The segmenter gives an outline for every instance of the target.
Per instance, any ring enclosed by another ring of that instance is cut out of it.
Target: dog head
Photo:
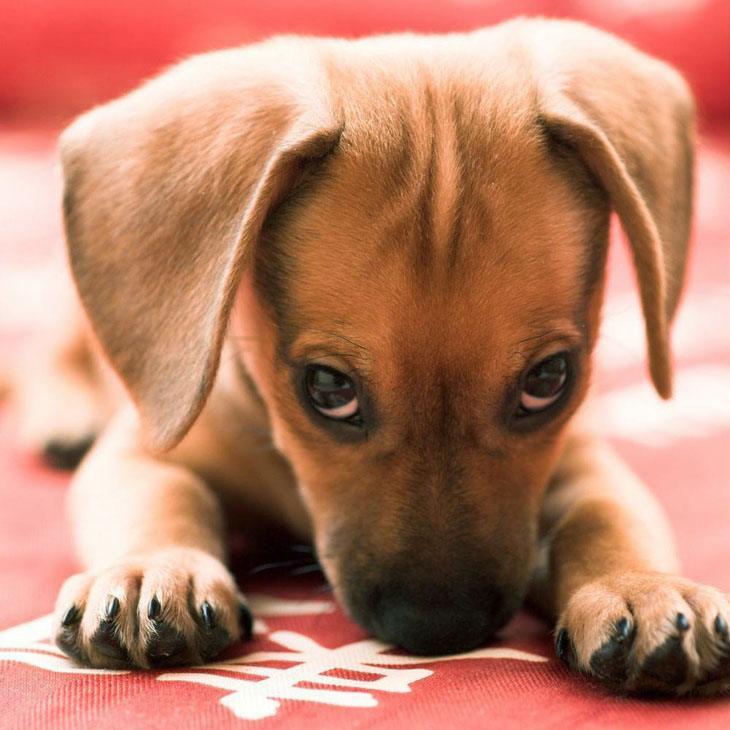
[[[417,652],[457,651],[481,643],[519,607],[533,570],[540,503],[572,415],[586,393],[598,327],[610,210],[617,212],[630,244],[646,326],[651,378],[663,398],[672,391],[668,328],[681,289],[690,219],[692,103],[685,85],[673,71],[607,35],[570,22],[518,21],[468,35],[437,37],[385,37],[353,42],[283,38],[249,48],[211,54],[187,61],[130,94],[83,116],[64,133],[61,148],[66,180],[65,211],[70,260],[83,302],[102,345],[136,402],[152,448],[168,449],[180,440],[203,407],[214,380],[226,332],[268,409],[275,443],[291,464],[310,513],[320,560],[347,610],[372,632]]]

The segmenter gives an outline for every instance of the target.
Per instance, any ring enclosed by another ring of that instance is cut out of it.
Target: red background
[[[257,40],[275,33],[304,33],[348,36],[395,31],[441,32],[470,29],[522,14],[584,19],[618,34],[678,66],[687,75],[701,103],[704,117],[710,121],[730,114],[730,3],[726,0],[444,0],[212,0],[201,2],[174,0],[0,0],[0,114],[7,120],[32,117],[61,118],[127,89],[165,65],[190,53]]]
[[[255,40],[279,32],[355,35],[399,30],[442,31],[468,29],[524,13],[587,19],[676,64],[688,77],[698,98],[704,135],[700,145],[698,210],[694,254],[684,312],[700,312],[699,348],[678,348],[678,399],[683,402],[682,374],[702,365],[728,369],[730,357],[729,317],[702,304],[703,297],[728,293],[730,262],[728,195],[730,188],[730,4],[725,0],[392,0],[211,0],[195,3],[170,0],[0,0],[0,258],[0,289],[15,270],[29,271],[61,248],[57,216],[58,192],[53,171],[53,132],[80,110],[128,89],[163,66],[193,52]],[[545,664],[482,660],[452,662],[434,667],[434,676],[414,685],[411,694],[380,696],[378,708],[357,710],[286,701],[276,718],[248,725],[217,703],[224,692],[196,685],[158,682],[154,673],[93,677],[51,673],[16,662],[0,662],[0,730],[23,728],[116,728],[321,727],[532,728],[730,728],[730,701],[663,701],[622,698],[568,673],[553,656],[549,627],[523,613],[505,632],[501,643],[552,658]],[[76,569],[67,521],[62,516],[67,477],[50,473],[18,449],[11,415],[0,411],[0,631],[50,612],[61,581]],[[613,438],[622,455],[652,487],[674,525],[681,557],[688,577],[730,589],[730,420],[704,426],[679,409],[679,422],[690,429],[659,449],[627,439]],[[272,628],[298,631],[330,647],[362,639],[362,632],[338,613],[330,616],[267,619]],[[314,583],[279,574],[254,586],[246,571],[239,574],[243,589],[310,598]],[[646,381],[639,359],[604,376],[604,393]],[[615,245],[612,258],[612,297],[632,292],[631,272]],[[0,331],[0,354],[18,339]],[[260,650],[267,639],[261,637],[243,651]],[[712,382],[707,405],[713,405]]]

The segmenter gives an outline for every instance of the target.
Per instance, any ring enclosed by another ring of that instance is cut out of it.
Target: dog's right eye
[[[359,406],[355,383],[346,374],[324,365],[311,365],[307,367],[305,378],[305,385],[307,394],[313,407],[322,415],[333,420],[355,422],[359,417]]]

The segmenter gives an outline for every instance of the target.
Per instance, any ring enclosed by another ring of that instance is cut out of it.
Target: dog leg
[[[712,588],[678,577],[671,538],[662,511],[638,479],[605,444],[590,438],[575,438],[568,444],[553,485],[546,496],[544,512],[546,563],[546,582],[539,600],[550,605],[557,616],[556,647],[558,655],[573,668],[622,690],[684,694],[688,692],[716,693],[730,688],[730,604],[728,596]]]
[[[77,546],[88,571],[67,579],[60,592],[55,611],[54,636],[59,647],[79,662],[98,667],[152,667],[200,663],[217,655],[224,647],[251,631],[251,616],[238,591],[235,581],[224,564],[223,521],[217,498],[200,478],[187,469],[150,456],[138,443],[136,419],[131,410],[120,413],[81,466],[71,485],[70,504]]]
[[[48,317],[35,345],[24,352],[11,370],[8,389],[19,418],[19,440],[24,450],[41,455],[53,468],[70,469],[76,466],[110,418],[114,404],[120,400],[121,390],[94,348],[88,326],[79,304],[69,292],[64,292],[52,315]]]

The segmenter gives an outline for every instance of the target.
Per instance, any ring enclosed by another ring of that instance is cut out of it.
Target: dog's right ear
[[[81,116],[61,135],[61,153],[65,182],[64,209],[69,258],[79,293],[100,343],[136,403],[152,449],[169,449],[181,439],[204,405],[216,374],[223,337],[240,277],[268,214],[294,187],[310,163],[328,154],[337,143],[342,129],[332,113],[320,67],[306,43],[280,40],[248,48],[207,54],[182,63],[128,95]]]

